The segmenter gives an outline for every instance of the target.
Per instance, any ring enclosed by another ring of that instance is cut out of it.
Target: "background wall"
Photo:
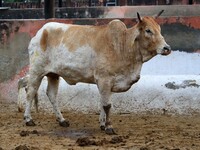
[[[168,43],[172,46],[173,51],[171,55],[166,57],[157,56],[149,62],[145,63],[143,67],[141,80],[131,88],[127,93],[115,94],[112,98],[114,105],[113,110],[116,112],[141,112],[154,111],[161,112],[164,110],[174,113],[189,113],[199,111],[200,105],[200,94],[199,90],[200,80],[200,66],[200,56],[199,52],[200,48],[200,16],[176,16],[172,17],[162,17],[156,20],[161,26],[163,35]],[[70,19],[32,20],[0,20],[0,97],[6,102],[17,102],[17,83],[18,79],[26,74],[28,70],[28,54],[27,47],[30,40],[41,27],[47,22],[53,21],[66,23],[79,24],[100,25],[107,24],[111,19],[106,18],[102,19]],[[62,79],[61,81],[58,98],[63,110],[66,109],[71,109],[86,112],[91,112],[98,111],[99,97],[98,91],[96,85],[80,84],[73,86],[68,86]],[[127,12],[132,9],[131,7],[125,11],[110,11],[114,17],[119,18],[129,27],[133,26],[136,22],[136,18],[123,18]],[[49,109],[50,105],[45,94],[46,84],[45,78],[39,90],[40,100],[40,105],[41,109]],[[166,13],[170,12],[170,8],[166,8]],[[25,100],[25,92],[21,97]],[[156,9],[162,10],[157,5]],[[140,11],[142,15],[146,13]],[[154,12],[149,12],[149,14],[154,14]]]
[[[161,11],[161,10],[165,10],[165,12],[161,15],[164,17],[181,16],[179,17],[188,16],[200,16],[200,5],[164,5],[154,6],[150,5],[152,6],[127,6],[105,7],[88,7],[68,8],[70,7],[55,8],[55,17],[58,18],[134,18],[136,17],[136,13],[139,12],[143,15],[154,15]],[[44,9],[40,8],[41,9],[16,9],[0,8],[0,19],[40,19],[44,18]]]

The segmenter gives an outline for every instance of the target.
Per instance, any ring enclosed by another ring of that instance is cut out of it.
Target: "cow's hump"
[[[127,31],[126,25],[122,22],[119,20],[114,20],[110,22],[108,26],[109,29],[108,30],[111,41],[114,47],[114,50],[119,54],[117,55],[123,56],[124,51],[125,47],[126,29]]]

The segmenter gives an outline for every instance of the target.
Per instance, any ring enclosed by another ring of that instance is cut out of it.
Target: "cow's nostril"
[[[166,46],[162,49],[167,50],[171,50],[171,47],[170,46]]]
[[[171,53],[171,47],[168,45],[167,45],[164,47],[163,48],[161,55],[167,55]]]

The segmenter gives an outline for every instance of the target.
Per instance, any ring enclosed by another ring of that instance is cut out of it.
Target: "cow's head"
[[[167,44],[165,40],[161,34],[161,29],[159,25],[156,22],[154,17],[145,17],[141,18],[138,12],[137,15],[139,21],[137,25],[137,28],[139,32],[139,34],[137,38],[140,44],[140,45],[143,55],[147,55],[143,57],[148,57],[146,58],[147,60],[149,56],[148,56],[149,54],[154,55],[159,54],[163,55],[167,55],[170,54],[171,50],[171,47]],[[157,18],[161,13],[160,13],[155,17]]]

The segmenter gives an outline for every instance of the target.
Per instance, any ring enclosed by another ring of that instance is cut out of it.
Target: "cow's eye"
[[[150,34],[152,34],[151,30],[150,29],[146,29],[145,31]]]

